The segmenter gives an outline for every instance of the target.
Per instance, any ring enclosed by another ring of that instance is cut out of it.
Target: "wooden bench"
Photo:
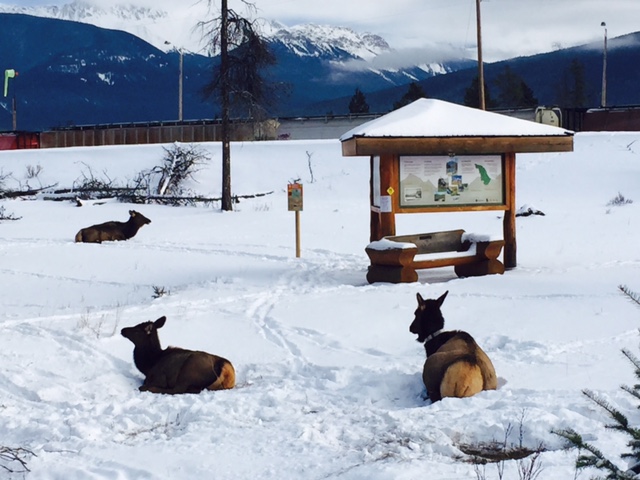
[[[371,263],[367,275],[368,283],[383,282],[396,283],[415,282],[419,280],[417,270],[450,266],[454,266],[455,273],[460,277],[478,276],[504,273],[505,266],[497,259],[504,245],[504,240],[491,240],[485,236],[466,234],[464,230],[449,231],[385,237],[381,240],[372,242],[365,249]]]

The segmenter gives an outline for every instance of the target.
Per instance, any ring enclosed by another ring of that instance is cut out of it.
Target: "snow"
[[[370,242],[367,246],[367,248],[380,251],[395,249],[404,249],[415,248],[416,246],[414,243],[406,242],[395,241],[384,238]]]
[[[436,99],[421,98],[403,107],[371,121],[356,127],[341,136],[342,141],[355,137],[441,137],[490,136],[559,136],[572,135],[573,132],[557,127],[472,108]]]
[[[552,430],[573,427],[623,468],[619,454],[627,450],[625,437],[605,427],[609,419],[580,392],[587,387],[608,400],[639,425],[640,412],[619,386],[634,382],[633,370],[619,350],[638,352],[640,309],[617,290],[620,284],[640,293],[640,258],[637,241],[640,235],[640,133],[577,133],[574,152],[517,155],[517,205],[529,205],[545,214],[517,218],[518,266],[502,275],[457,279],[451,267],[422,271],[419,284],[366,284],[368,260],[364,251],[369,239],[369,161],[365,158],[342,158],[339,140],[244,143],[232,144],[232,186],[235,194],[274,193],[240,202],[233,212],[219,212],[219,206],[178,207],[108,203],[76,207],[74,202],[54,202],[41,199],[0,200],[4,213],[21,219],[0,221],[0,272],[2,307],[0,314],[0,427],[3,446],[27,448],[37,455],[26,457],[30,475],[2,473],[8,478],[51,479],[248,479],[418,479],[476,479],[472,465],[460,461],[459,444],[502,440],[510,424],[514,428],[508,442],[535,448],[543,442],[541,479],[574,479],[575,450],[567,452]],[[416,293],[432,299],[449,290],[443,309],[447,328],[468,330],[493,360],[500,388],[465,399],[425,400],[421,374],[425,352],[408,330],[416,305]],[[48,186],[69,187],[88,177],[107,179],[121,185],[161,162],[163,145],[0,151],[0,175],[6,188]],[[132,344],[118,333],[121,328],[166,315],[168,320],[160,334],[161,344],[210,351],[233,361],[239,386],[233,390],[178,396],[139,393],[142,377],[132,362]],[[479,234],[499,237],[502,226],[501,212],[467,212],[397,216],[398,235],[460,228]],[[153,220],[128,241],[97,245],[72,242],[78,229],[108,220],[125,220],[132,208]],[[207,197],[220,195],[220,144],[201,144],[211,158],[187,187]],[[301,258],[295,258],[295,215],[287,211],[286,184],[298,179],[304,184],[304,210],[301,214]],[[620,206],[606,205],[619,192],[636,202]],[[506,462],[504,478],[517,478],[516,462]],[[495,467],[486,466],[486,479],[498,478]],[[169,293],[154,299],[159,288]]]

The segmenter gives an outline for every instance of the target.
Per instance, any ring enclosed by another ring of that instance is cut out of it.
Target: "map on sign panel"
[[[463,206],[478,205],[500,205],[504,203],[504,198],[502,157],[497,155],[466,156],[400,156],[400,207],[413,207]]]

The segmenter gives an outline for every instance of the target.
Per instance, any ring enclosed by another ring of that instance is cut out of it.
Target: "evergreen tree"
[[[369,113],[369,106],[367,102],[366,103],[366,98],[363,92],[358,88],[356,88],[355,92],[350,101],[349,106],[349,112],[353,114],[365,113]]]
[[[503,108],[521,108],[534,107],[538,105],[538,100],[534,96],[532,90],[517,73],[513,72],[510,66],[506,65],[502,73],[497,76],[494,82],[498,91],[497,102],[497,106]]]
[[[474,108],[480,108],[479,93],[479,78],[476,74],[469,87],[465,90],[464,101],[464,105]],[[484,90],[485,96],[485,109],[495,108],[495,102],[492,98],[488,87],[485,80]]]
[[[587,104],[587,99],[585,73],[584,65],[578,59],[573,59],[569,66],[564,71],[559,84],[557,86],[556,103],[561,106],[565,107],[574,108],[585,107]]]
[[[539,104],[538,99],[534,96],[533,91],[522,79],[521,84],[521,89],[522,93],[521,104],[520,106],[525,107],[535,107]]]
[[[409,104],[418,99],[427,97],[422,87],[416,82],[411,82],[413,83],[409,84],[407,92],[401,97],[399,101],[393,103],[393,108],[394,110],[402,107]]]
[[[585,442],[581,435],[571,428],[554,432],[567,440],[570,448],[578,448],[580,452],[576,461],[576,469],[581,469],[592,467],[607,473],[606,479],[615,480],[633,480],[640,471],[640,428],[630,426],[627,417],[617,409],[592,391],[585,389],[582,393],[593,402],[608,413],[614,423],[605,427],[622,432],[630,437],[628,445],[632,451],[621,454],[621,458],[630,459],[632,464],[631,469],[625,471],[618,468],[615,464],[605,457],[601,451],[591,444]],[[632,364],[636,376],[640,382],[640,360],[627,350],[622,348],[622,352]],[[640,402],[640,384],[637,383],[631,387],[624,384],[621,388]],[[620,290],[631,300],[640,306],[640,295],[631,291],[626,286],[619,286]]]

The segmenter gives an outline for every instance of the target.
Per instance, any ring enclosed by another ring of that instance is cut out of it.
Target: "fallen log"
[[[19,190],[11,191],[0,191],[0,199],[9,198],[17,198],[25,196],[32,196],[37,195],[41,193],[54,187],[56,184],[48,186],[37,189]]]
[[[103,200],[107,201],[114,198],[119,201],[140,204],[145,204],[152,203],[174,205],[200,203],[211,203],[221,201],[222,197],[186,196],[172,196],[152,195],[130,194],[117,194],[114,196],[113,192],[107,196],[105,191],[105,196],[95,198],[98,200]],[[43,196],[41,199],[51,201],[75,201],[78,206],[82,206],[84,202],[76,195],[57,194],[49,196]],[[275,193],[271,191],[262,193],[239,195],[234,195],[232,199],[234,203],[238,203],[242,199],[258,198]],[[102,204],[99,202],[93,202],[93,204]]]

